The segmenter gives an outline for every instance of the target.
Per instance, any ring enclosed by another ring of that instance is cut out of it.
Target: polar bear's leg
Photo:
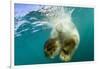
[[[77,45],[76,38],[74,37],[70,38],[72,39],[64,40],[64,41],[60,54],[60,59],[63,61],[70,61],[72,57]]]
[[[47,40],[45,44],[44,51],[46,56],[50,58],[54,58],[55,56],[59,54],[60,48],[60,47],[59,43],[56,38],[54,39],[52,38],[51,40],[51,38]]]

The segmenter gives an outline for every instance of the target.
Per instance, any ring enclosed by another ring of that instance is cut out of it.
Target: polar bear
[[[45,42],[44,47],[44,52],[46,56],[52,59],[56,57],[58,54],[59,56],[59,58],[63,61],[70,61],[73,55],[77,49],[79,45],[80,39],[79,33],[75,25],[72,20],[71,13],[72,15],[72,11],[71,10],[66,13],[65,13],[63,8],[61,6],[59,9],[58,7],[58,11],[56,7],[56,11],[50,11],[49,9],[48,14],[49,15],[47,15],[49,19],[50,23],[52,23],[52,29],[49,39]],[[52,14],[53,12],[54,14],[54,15]],[[51,14],[53,15],[50,15]]]

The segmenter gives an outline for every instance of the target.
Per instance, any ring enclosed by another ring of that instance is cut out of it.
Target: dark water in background
[[[29,29],[28,31],[22,32],[22,36],[16,37],[15,38],[15,65],[21,65],[36,64],[52,63],[58,63],[62,62],[58,57],[58,56],[54,59],[47,59],[49,58],[45,57],[44,52],[44,43],[49,37],[51,29],[43,30],[40,31],[35,33],[32,33],[32,28],[31,24],[26,24],[25,26],[18,30],[20,30],[28,27]],[[90,61],[94,60],[94,9],[92,8],[75,8],[75,10],[73,14],[72,15],[73,20],[79,32],[80,36],[80,42],[79,46],[72,59],[70,62],[74,62],[78,61],[76,62],[83,61]],[[27,15],[30,17],[33,15]],[[28,20],[28,18],[25,19]],[[39,28],[41,27],[36,27]]]
[[[80,9],[79,13],[78,10],[80,8],[77,8],[75,12],[73,14],[73,20],[75,23],[75,24],[77,27],[79,31],[80,37],[80,44],[78,49],[73,57],[72,61],[89,61],[94,60],[94,10],[89,8],[86,8]]]

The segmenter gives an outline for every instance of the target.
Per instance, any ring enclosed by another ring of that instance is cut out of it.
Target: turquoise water
[[[21,32],[21,36],[16,37],[16,34],[15,37],[15,48],[14,46],[15,52],[15,65],[23,65],[36,64],[53,63],[59,63],[63,62],[58,58],[58,56],[54,59],[48,59],[46,56],[45,58],[44,49],[44,45],[45,41],[49,38],[51,30],[51,29],[42,30],[43,26],[36,27],[36,29],[40,29],[40,31],[33,33],[35,32],[31,32],[33,31],[33,27],[35,27],[35,25],[30,24],[36,20],[30,20],[30,17],[34,16],[35,17],[39,19],[40,20],[46,17],[41,15],[40,14],[39,12],[35,12],[35,13],[34,15],[34,11],[30,12],[27,12],[29,13],[21,18],[22,19],[26,20],[26,22],[24,21],[25,22],[22,26],[18,28],[17,32],[22,31],[20,30],[29,29],[23,32]],[[80,36],[80,42],[79,46],[77,50],[72,58],[72,60],[70,62],[88,61],[90,61],[94,60],[94,9],[92,8],[85,8],[75,7],[74,6],[75,10],[72,15],[73,22],[74,22],[79,32]],[[18,6],[19,7],[22,7],[21,10],[22,8],[23,10],[23,5],[19,4],[15,5],[15,7],[16,13],[18,10]],[[15,18],[15,23],[17,23],[17,21]],[[16,9],[17,7],[17,11]],[[66,10],[66,7],[65,8]],[[19,9],[20,10],[20,8]]]

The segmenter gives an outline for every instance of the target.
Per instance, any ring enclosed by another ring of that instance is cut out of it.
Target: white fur
[[[54,57],[53,58],[58,54],[59,54],[59,52],[63,43],[64,40],[68,40],[72,38],[74,38],[76,44],[74,50],[73,48],[73,52],[69,55],[65,56],[67,55],[63,56],[60,54],[60,56],[61,60],[62,60],[66,61],[71,59],[71,57],[76,49],[77,49],[78,45],[79,45],[80,39],[78,31],[72,20],[72,17],[71,16],[74,10],[75,9],[72,9],[68,8],[66,14],[63,7],[57,7],[51,6],[47,6],[45,10],[45,6],[42,10],[39,10],[44,13],[45,13],[49,20],[51,27],[52,25],[52,29],[51,33],[50,38],[57,38],[58,39],[56,44],[57,46],[57,48],[53,55],[50,57]]]

